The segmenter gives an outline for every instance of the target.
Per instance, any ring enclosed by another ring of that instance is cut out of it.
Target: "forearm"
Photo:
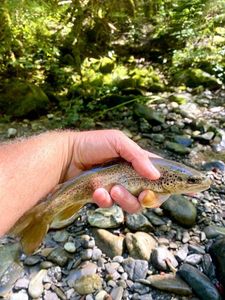
[[[49,132],[30,138],[8,144],[2,144],[0,147],[0,210],[1,214],[0,223],[0,236],[6,232],[16,221],[23,213],[36,204],[39,200],[47,195],[61,180],[64,176],[65,171],[71,160],[71,151],[73,140],[69,131],[63,132]]]

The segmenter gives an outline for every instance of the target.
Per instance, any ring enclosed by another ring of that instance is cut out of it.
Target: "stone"
[[[28,293],[27,295],[26,291],[22,290],[23,291],[20,291],[16,293],[11,294],[10,299],[11,300],[29,300]]]
[[[111,258],[112,258],[119,255],[120,257],[123,253],[124,247],[124,237],[115,235],[104,229],[93,229],[93,236],[94,234],[96,244],[102,251],[104,253]]]
[[[112,299],[118,300],[122,300],[123,295],[123,291],[124,291],[123,287],[119,286],[120,287],[114,287],[111,292],[110,295]]]
[[[8,128],[7,133],[8,138],[14,138],[17,134],[17,129],[15,128]]]
[[[136,103],[134,107],[134,114],[138,116],[139,117],[143,118],[148,121],[151,125],[157,125],[164,124],[165,122],[165,118],[163,114],[152,109],[146,105],[140,103]]]
[[[57,294],[49,290],[45,290],[43,300],[60,300],[60,299],[57,295]]]
[[[64,244],[64,248],[67,252],[71,253],[75,253],[76,249],[75,244],[71,242],[68,242]]]
[[[47,258],[48,260],[53,262],[62,267],[67,263],[68,259],[68,255],[64,249],[59,247],[60,248],[56,248],[51,252],[50,253]]]
[[[32,256],[27,256],[24,261],[24,264],[28,266],[32,266],[41,262],[41,257],[38,255],[30,255]]]
[[[92,260],[95,261],[97,261],[100,257],[101,259],[102,253],[102,251],[100,249],[96,248],[94,250],[93,248],[92,255]]]
[[[59,230],[61,231],[56,231],[53,236],[54,241],[59,242],[65,243],[68,239],[69,235],[69,233],[65,230]]]
[[[132,286],[131,288],[132,292],[135,292],[139,294],[140,295],[146,294],[149,293],[150,289],[149,286],[146,285],[139,282],[135,282]]]
[[[225,170],[225,163],[222,161],[218,160],[214,160],[214,161],[207,162],[202,165],[202,169],[206,171],[221,170],[219,171],[224,172]]]
[[[28,116],[32,114],[37,114],[45,111],[49,105],[49,100],[47,96],[41,88],[33,84],[23,81],[17,80],[13,80],[3,86],[1,90],[0,97],[0,110],[1,112],[14,117],[24,117]]]
[[[183,262],[186,258],[188,254],[188,247],[189,246],[185,245],[177,251],[175,255],[176,259],[180,262]]]
[[[95,297],[95,300],[106,300],[109,295],[106,291],[102,290],[98,292]]]
[[[156,242],[154,238],[148,234],[144,232],[138,232],[134,233],[127,233],[125,239],[126,245],[130,256],[136,259],[138,259],[149,260],[153,249],[156,247]]]
[[[134,280],[145,279],[146,276],[148,271],[148,262],[144,260],[136,260],[130,257],[129,257],[123,261],[122,265],[125,271],[128,275],[131,280]]]
[[[179,144],[185,147],[188,147],[192,145],[193,143],[193,139],[190,138],[190,137],[183,135],[178,135],[174,136],[174,141]]]
[[[191,96],[191,95],[186,93],[175,93],[169,96],[169,100],[178,104],[186,104],[189,100],[190,102]]]
[[[84,276],[91,275],[92,275],[96,274],[97,270],[97,266],[95,263],[89,262],[84,262],[76,269],[72,269],[69,273],[68,277],[67,278],[67,282],[70,288],[74,286],[74,282]]]
[[[179,224],[186,227],[190,227],[194,225],[196,221],[197,213],[196,207],[189,200],[183,196],[179,195],[172,195],[167,201],[162,204],[162,207],[167,214],[174,220]]]
[[[167,292],[173,293],[177,295],[186,296],[192,295],[192,291],[188,284],[184,281],[177,275],[173,273],[168,273],[170,274],[150,275],[147,279],[151,285],[152,286],[160,290]]]
[[[178,154],[184,155],[185,154],[189,154],[190,152],[190,148],[184,146],[180,144],[175,142],[165,141],[165,142],[164,146],[169,150]]]
[[[225,288],[225,239],[223,236],[223,238],[216,240],[215,243],[213,243],[209,250],[209,252],[212,258],[212,260],[216,267],[216,273],[218,278]]]
[[[92,258],[93,250],[91,249],[86,249],[82,252],[81,257],[81,259],[84,260],[90,260]]]
[[[41,296],[44,290],[43,281],[44,278],[47,274],[47,270],[43,269],[44,270],[41,270],[33,277],[29,283],[28,290],[29,296],[33,298],[37,298]]]
[[[91,294],[98,290],[100,290],[102,287],[102,280],[98,274],[92,274],[94,275],[89,275],[83,276],[75,281],[74,286],[75,290],[81,295]]]
[[[120,226],[124,221],[124,214],[122,209],[117,205],[113,205],[112,207],[108,208],[100,208],[93,210],[88,211],[88,221],[90,225],[95,227],[102,228],[116,228]]]
[[[151,260],[152,263],[155,268],[162,271],[168,271],[168,261],[175,269],[178,265],[178,263],[173,254],[164,246],[159,246],[159,247],[155,249],[152,251]]]
[[[14,289],[17,290],[23,289],[27,289],[29,284],[29,280],[26,278],[21,278],[17,280],[14,286]]]
[[[152,224],[155,226],[160,226],[166,224],[164,220],[160,217],[155,214],[151,209],[147,209],[143,210],[144,217],[145,215],[151,223]]]
[[[214,225],[210,225],[206,227],[205,226],[204,231],[205,233],[207,238],[210,239],[214,238],[220,235],[224,236],[225,234],[225,227],[218,226]]]
[[[199,264],[202,260],[202,257],[204,257],[200,254],[191,254],[187,256],[185,260],[185,264],[186,263],[196,266],[195,265]]]
[[[145,232],[153,231],[154,229],[154,228],[147,218],[141,213],[136,213],[132,214],[128,214],[126,217],[126,226],[132,231],[147,231]]]
[[[202,300],[221,300],[221,298],[217,290],[214,286],[210,280],[206,275],[202,273],[196,268],[188,264],[183,264],[180,268],[178,272],[178,274],[193,290],[198,297]]]

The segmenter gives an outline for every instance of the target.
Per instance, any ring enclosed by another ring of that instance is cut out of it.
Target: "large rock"
[[[216,237],[220,235],[223,236],[225,236],[225,227],[213,225],[210,225],[204,228],[204,230],[205,234],[208,239],[211,239]]]
[[[220,239],[219,239],[210,247],[209,252],[216,267],[216,273],[218,278],[225,288],[225,239],[224,237]]]
[[[152,263],[155,268],[162,271],[167,271],[169,270],[168,263],[169,263],[171,267],[176,268],[178,265],[178,263],[173,254],[164,246],[159,246],[159,247],[155,249],[152,251],[151,260]]]
[[[145,216],[141,213],[137,213],[135,214],[127,214],[126,219],[126,226],[132,231],[147,231],[145,232],[153,231],[154,229],[154,228],[146,216]]]
[[[148,234],[144,232],[137,232],[135,233],[127,233],[125,239],[129,254],[134,258],[137,259],[149,260],[153,249],[156,247],[156,242],[154,238]]]
[[[145,279],[146,276],[148,271],[148,262],[145,260],[136,260],[130,257],[126,258],[128,259],[124,259],[124,260],[122,263],[124,270],[128,275],[130,279],[134,281],[136,280]]]
[[[197,211],[194,205],[186,198],[180,195],[174,195],[169,198],[165,203],[163,203],[162,207],[170,216],[174,220],[181,225],[186,227],[190,227],[194,225],[196,221]]]
[[[163,114],[154,110],[147,106],[139,103],[136,103],[134,107],[134,114],[138,116],[139,117],[146,119],[151,125],[159,125],[164,123],[165,122],[165,118]]]
[[[183,264],[178,272],[178,276],[179,274],[185,282],[186,281],[200,299],[205,300],[222,300],[217,290],[206,275],[202,273],[196,268],[188,264]]]
[[[45,111],[49,104],[49,100],[47,96],[40,87],[36,86],[33,84],[16,80],[9,83],[4,86],[0,95],[0,111],[11,116],[16,117],[25,117],[31,115],[35,115]]]

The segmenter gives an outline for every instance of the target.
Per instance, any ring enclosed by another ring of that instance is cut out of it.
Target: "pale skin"
[[[100,130],[85,132],[63,131],[48,132],[26,139],[18,140],[11,143],[3,143],[0,147],[0,236],[4,235],[24,213],[49,194],[58,184],[78,175],[84,170],[89,169],[93,166],[116,158],[121,157],[130,162],[139,174],[151,180],[159,179],[160,174],[151,163],[149,157],[157,156],[144,150],[118,130]],[[142,192],[137,199],[121,186],[115,185],[109,193],[102,188],[98,188],[93,194],[93,202],[97,203],[100,207],[110,207],[114,202],[118,204],[126,211],[130,213],[134,213],[140,210],[140,200],[145,197],[147,191]]]

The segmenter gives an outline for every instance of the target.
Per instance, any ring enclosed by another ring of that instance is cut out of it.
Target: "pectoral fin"
[[[77,202],[63,210],[58,214],[55,216],[50,226],[51,229],[59,229],[69,225],[70,224],[75,220],[77,216],[77,211],[78,213],[79,209],[83,207],[84,203],[82,202]]]
[[[160,195],[150,190],[148,190],[146,194],[142,200],[140,202],[143,207],[150,208],[156,208],[158,207],[170,197],[170,194]]]

